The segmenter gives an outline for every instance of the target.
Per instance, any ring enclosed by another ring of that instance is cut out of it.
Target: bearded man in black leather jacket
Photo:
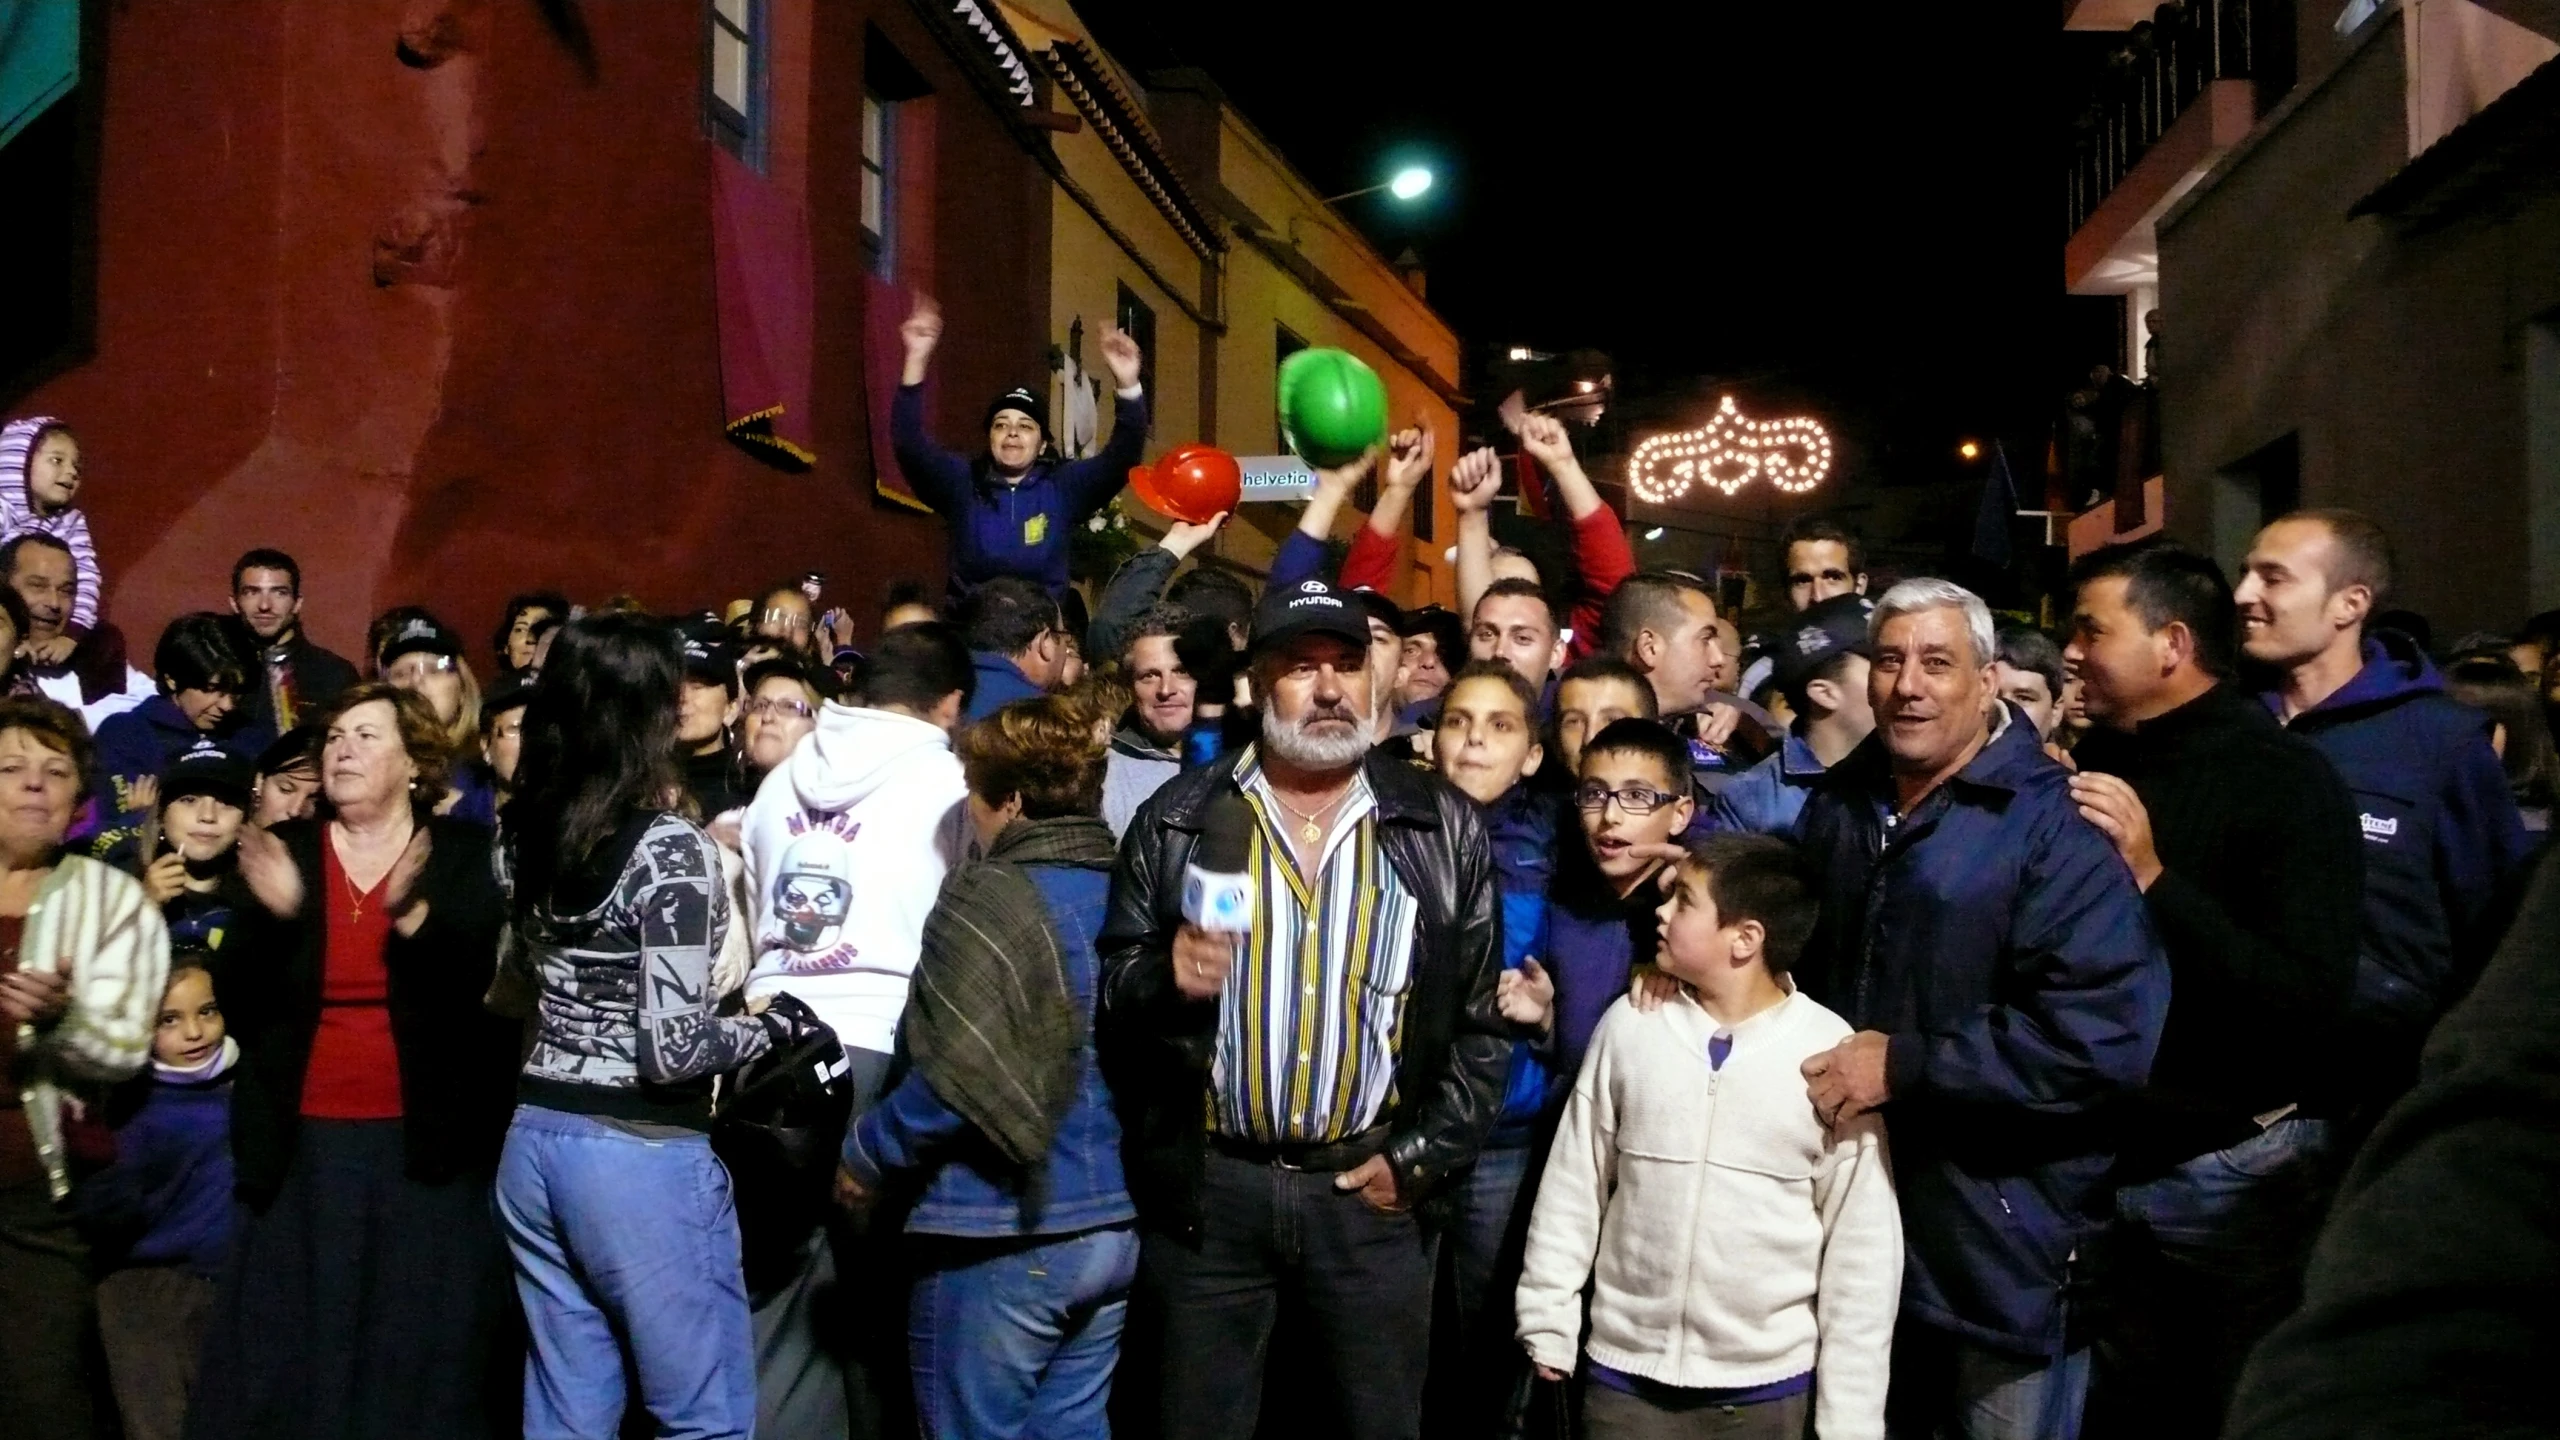
[[[1495,1004],[1501,953],[1499,908],[1489,846],[1473,803],[1441,780],[1370,750],[1377,704],[1367,674],[1365,613],[1317,580],[1267,593],[1255,618],[1251,671],[1262,714],[1256,746],[1167,782],[1135,816],[1120,851],[1101,949],[1105,973],[1097,1037],[1123,1120],[1128,1179],[1143,1229],[1140,1288],[1155,1331],[1154,1376],[1133,1370],[1133,1385],[1151,1388],[1167,1440],[1252,1433],[1276,1316],[1284,1306],[1310,1323],[1271,1388],[1324,1408],[1354,1440],[1406,1440],[1417,1433],[1430,1327],[1432,1271],[1425,1230],[1415,1213],[1471,1162],[1497,1111],[1512,1040]],[[1257,891],[1244,933],[1214,934],[1184,921],[1183,884],[1206,831],[1251,834],[1244,865]]]

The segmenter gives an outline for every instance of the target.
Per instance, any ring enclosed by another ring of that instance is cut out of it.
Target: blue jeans
[[[2247,1354],[2299,1302],[2302,1273],[2337,1176],[2333,1125],[2326,1119],[2285,1118],[2231,1147],[2195,1157],[2154,1178],[2119,1188],[2104,1273],[2108,1318],[2100,1328],[2090,1425],[2093,1435],[2213,1434],[2219,1430]]]
[[[751,1435],[756,1417],[756,1376],[738,1233],[728,1175],[703,1136],[645,1139],[600,1119],[527,1105],[516,1110],[499,1167],[496,1195],[530,1335],[524,1403],[525,1440],[613,1440],[621,1428],[629,1383],[622,1356],[627,1345],[639,1397],[663,1437],[703,1440]]]
[[[1513,1302],[1520,1275],[1528,1212],[1528,1180],[1539,1148],[1525,1144],[1489,1146],[1480,1151],[1456,1194],[1457,1212],[1445,1238],[1457,1330],[1456,1345],[1442,1347],[1434,1362],[1443,1368],[1430,1387],[1435,1424],[1445,1409],[1457,1433],[1500,1440],[1518,1433],[1532,1370],[1516,1334]]]
[[[1905,1321],[1894,1335],[1893,1392],[1889,1400],[1887,1433],[1891,1440],[2077,1440],[2090,1380],[2090,1354],[2084,1347],[2055,1358],[2026,1357],[1998,1350],[1944,1330]]]
[[[1107,1408],[1140,1247],[1135,1228],[1122,1226],[1060,1237],[1007,1242],[910,1235],[924,1262],[908,1301],[911,1362],[920,1433],[935,1440],[1108,1440]]]

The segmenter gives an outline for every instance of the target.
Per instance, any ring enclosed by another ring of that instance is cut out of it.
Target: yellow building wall
[[[1147,454],[1151,457],[1176,444],[1198,438],[1201,329],[1169,294],[1144,272],[1073,197],[1053,186],[1051,300],[1048,334],[1052,344],[1065,347],[1074,320],[1083,319],[1082,362],[1099,377],[1105,392],[1098,404],[1102,420],[1100,439],[1108,440],[1111,428],[1110,379],[1098,349],[1102,329],[1116,319],[1118,288],[1124,284],[1155,313],[1154,388],[1150,395],[1151,425]]]

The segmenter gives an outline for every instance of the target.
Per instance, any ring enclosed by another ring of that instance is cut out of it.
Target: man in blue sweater
[[[1105,327],[1098,345],[1117,386],[1113,428],[1102,454],[1055,462],[1042,458],[1049,437],[1046,401],[1029,387],[1016,387],[990,401],[985,418],[987,452],[973,460],[936,444],[926,435],[923,383],[942,333],[942,316],[934,303],[921,297],[900,330],[906,351],[901,383],[891,407],[892,442],[899,465],[916,495],[945,519],[951,534],[950,572],[953,592],[964,594],[998,575],[1025,576],[1055,594],[1068,584],[1069,533],[1114,498],[1143,452],[1149,420],[1141,382],[1143,358],[1136,341],[1115,327]]]
[[[2280,518],[2257,535],[2234,593],[2244,652],[2279,675],[2262,700],[2282,722],[2326,753],[2354,797],[2364,842],[2364,932],[2348,1017],[2363,1098],[2385,1104],[2413,1079],[2416,1051],[2434,1022],[2469,988],[2496,942],[2498,895],[2526,858],[2530,845],[2482,714],[2451,699],[2423,649],[2396,631],[2366,628],[2393,575],[2389,540],[2372,520],[2353,511],[2315,508]]]

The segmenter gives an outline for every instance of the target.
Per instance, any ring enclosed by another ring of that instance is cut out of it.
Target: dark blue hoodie
[[[1116,496],[1143,452],[1149,421],[1144,396],[1117,399],[1111,438],[1098,456],[1053,464],[1038,461],[1018,484],[1009,485],[994,477],[984,454],[972,460],[937,445],[925,434],[922,386],[901,386],[892,404],[893,445],[900,467],[916,495],[946,520],[950,534],[950,569],[953,591],[965,592],[1001,574],[1033,579],[1054,593],[1067,587],[1070,532]]]
[[[2531,845],[2490,737],[2489,717],[2447,696],[2440,674],[2413,640],[2385,629],[2364,638],[2364,667],[2336,693],[2292,718],[2288,727],[2326,753],[2354,797],[2365,842],[2364,929],[2351,1017],[2381,1027],[2411,1047],[2476,978],[2495,940],[2494,900],[2526,859]],[[2281,716],[2279,694],[2262,697]]]
[[[206,738],[253,767],[262,749],[260,737],[244,725],[231,724],[209,735],[198,730],[172,698],[156,693],[134,708],[111,717],[100,724],[95,735],[95,765],[100,779],[113,782],[99,791],[99,808],[105,827],[87,842],[93,855],[102,855],[132,834],[148,816],[149,811],[126,804],[134,783],[147,778],[156,781],[177,758]]]

